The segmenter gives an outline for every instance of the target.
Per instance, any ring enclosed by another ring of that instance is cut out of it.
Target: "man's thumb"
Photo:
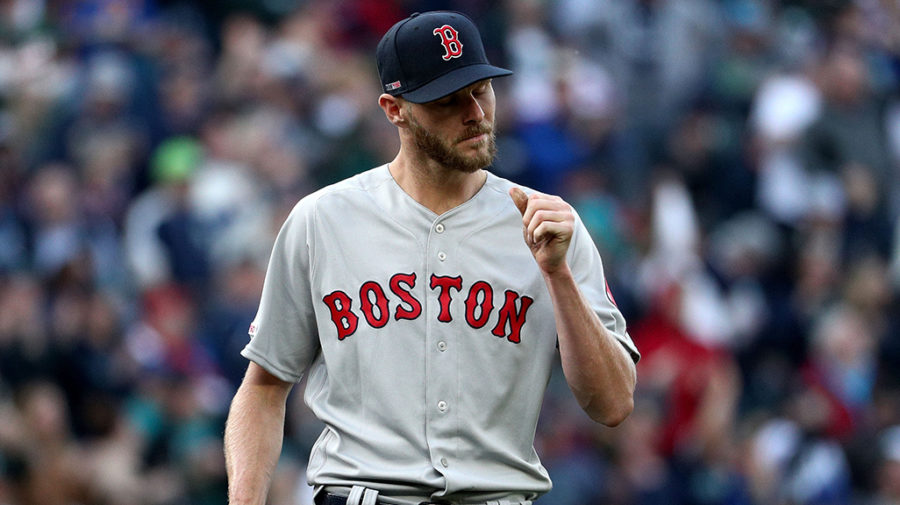
[[[527,194],[521,189],[517,187],[512,187],[509,191],[510,196],[523,217],[525,213],[527,208],[528,198]]]

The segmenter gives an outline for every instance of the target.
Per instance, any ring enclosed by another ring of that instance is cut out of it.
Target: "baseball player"
[[[275,242],[258,311],[243,355],[252,361],[230,409],[225,438],[231,504],[263,504],[282,443],[285,402],[292,385],[308,374],[305,401],[326,426],[311,452],[307,469],[317,504],[349,505],[448,503],[525,505],[549,490],[552,484],[533,447],[536,424],[553,362],[559,355],[565,376],[581,407],[596,421],[613,426],[632,412],[638,353],[607,290],[600,258],[580,219],[561,198],[524,190],[486,170],[495,155],[493,79],[512,72],[488,64],[476,26],[461,13],[438,11],[413,15],[391,27],[378,45],[376,55],[383,91],[377,101],[399,133],[402,148],[392,161],[304,197],[289,215]]]

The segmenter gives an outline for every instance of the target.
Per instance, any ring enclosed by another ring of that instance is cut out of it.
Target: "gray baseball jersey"
[[[397,185],[386,164],[302,198],[285,222],[275,242],[257,315],[250,329],[251,339],[242,354],[282,380],[296,382],[309,370],[305,401],[326,426],[310,454],[308,480],[316,486],[365,486],[379,490],[383,496],[483,500],[514,494],[531,500],[550,489],[551,482],[533,447],[537,420],[553,362],[558,351],[552,302],[541,274],[522,236],[522,217],[507,193],[512,183],[489,173],[485,184],[471,200],[439,216],[416,202]],[[581,290],[606,327],[637,362],[639,355],[625,329],[625,322],[608,293],[598,252],[582,223],[578,220],[567,258]]]

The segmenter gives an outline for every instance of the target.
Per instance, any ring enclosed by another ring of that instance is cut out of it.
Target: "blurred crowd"
[[[200,505],[226,502],[221,435],[228,405],[247,365],[240,353],[256,308],[270,248],[281,222],[298,199],[324,185],[391,160],[400,144],[376,103],[375,43],[394,22],[413,12],[445,7],[466,12],[480,25],[491,61],[515,70],[513,77],[497,80],[499,157],[494,172],[535,189],[562,195],[576,207],[601,250],[612,290],[642,355],[634,415],[615,430],[595,425],[580,411],[559,372],[551,380],[535,444],[556,486],[539,504],[844,504],[900,504],[900,0],[343,0],[0,0],[0,505]],[[304,472],[309,449],[321,429],[296,392],[290,397],[285,450],[271,489],[271,504],[310,504]]]

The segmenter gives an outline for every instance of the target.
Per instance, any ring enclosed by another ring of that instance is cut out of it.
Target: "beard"
[[[419,124],[414,118],[410,117],[410,128],[417,148],[428,157],[446,168],[467,173],[472,173],[491,165],[497,153],[495,137],[492,126],[488,124],[470,127],[460,136],[449,143],[445,141]],[[466,156],[456,148],[457,143],[480,134],[487,134],[487,138],[481,142],[486,145],[479,146],[478,153],[473,156]]]

